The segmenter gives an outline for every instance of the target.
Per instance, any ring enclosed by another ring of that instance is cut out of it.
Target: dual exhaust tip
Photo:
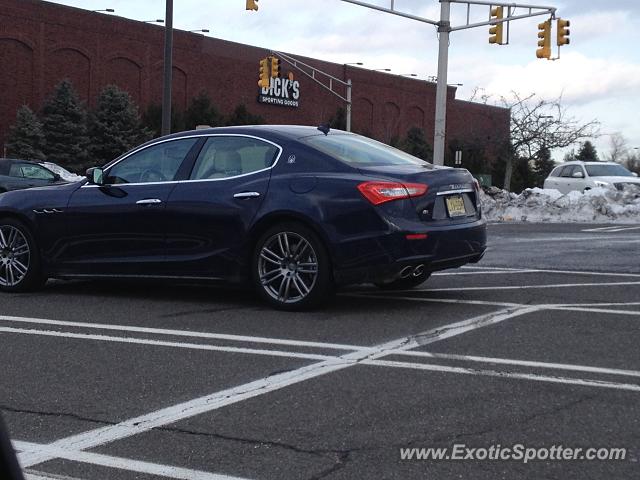
[[[399,274],[399,278],[404,279],[411,277],[417,277],[421,276],[424,272],[424,268],[425,268],[424,264],[420,264],[416,266],[407,266],[402,269]]]

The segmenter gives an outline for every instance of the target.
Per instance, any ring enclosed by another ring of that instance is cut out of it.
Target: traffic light
[[[490,26],[489,33],[490,34],[489,41],[490,44],[497,44],[499,45],[503,43],[503,22]],[[491,9],[490,16],[490,20],[503,19],[503,7],[499,6]]]
[[[550,19],[542,23],[538,24],[538,46],[541,47],[536,50],[536,57],[542,59],[542,58],[551,59],[551,21]]]
[[[566,45],[570,44],[570,37],[569,39],[570,31],[569,27],[570,25],[570,20],[565,20],[558,18],[557,23],[557,45],[559,46]]]
[[[262,88],[268,88],[270,85],[270,71],[269,58],[265,58],[260,61],[258,86]]]
[[[271,57],[271,69],[270,74],[272,78],[279,78],[281,75],[281,70],[280,61],[281,60],[276,57]]]
[[[246,0],[246,10],[252,10],[257,11],[259,7],[258,6],[257,4],[258,0]]]

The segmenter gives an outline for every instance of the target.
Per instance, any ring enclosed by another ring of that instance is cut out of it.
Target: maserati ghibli
[[[0,291],[19,292],[41,288],[48,279],[106,278],[214,281],[252,285],[258,295],[278,309],[293,310],[319,306],[336,288],[369,282],[385,289],[409,289],[423,283],[432,272],[480,261],[486,247],[486,228],[480,206],[477,181],[464,169],[436,166],[369,138],[324,127],[280,126],[219,127],[179,133],[146,142],[102,167],[93,168],[78,182],[0,193]]]

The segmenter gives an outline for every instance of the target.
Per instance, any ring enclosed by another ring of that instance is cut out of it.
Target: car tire
[[[416,287],[425,282],[430,276],[430,272],[423,271],[420,275],[414,276],[412,275],[406,278],[401,278],[388,282],[378,283],[374,283],[377,287],[383,290],[408,290]]]
[[[262,234],[256,243],[252,258],[252,282],[259,296],[276,308],[291,311],[311,309],[318,306],[333,293],[334,287],[330,258],[321,240],[312,230],[301,224],[292,221],[275,225]]]
[[[47,279],[42,275],[41,260],[35,239],[27,226],[20,221],[10,218],[1,218],[0,223],[0,290],[7,292],[23,292],[35,290],[43,286]]]

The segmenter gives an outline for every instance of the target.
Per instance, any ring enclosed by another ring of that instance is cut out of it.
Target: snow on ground
[[[558,190],[534,188],[525,190],[519,195],[493,187],[480,194],[484,217],[490,221],[543,222],[640,223],[640,189],[630,186],[621,191],[611,188],[594,188],[585,192],[573,191],[567,194],[562,194]]]

